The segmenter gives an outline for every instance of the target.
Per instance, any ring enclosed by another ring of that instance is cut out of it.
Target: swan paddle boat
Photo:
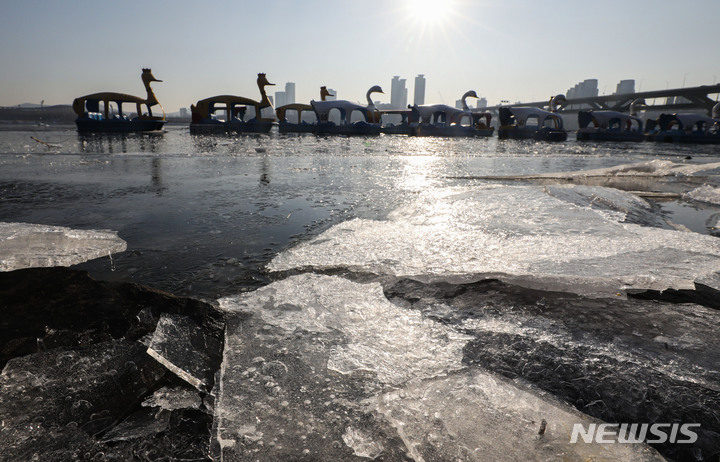
[[[712,117],[708,117],[704,115],[691,113],[661,114],[656,120],[647,120],[645,128],[646,139],[650,141],[680,143],[720,144],[720,102],[712,108]]]
[[[316,115],[318,121],[315,128],[316,134],[366,135],[378,135],[381,131],[381,114],[376,108],[371,99],[371,93],[383,93],[381,87],[376,85],[370,88],[366,95],[368,105],[364,106],[344,100],[324,101],[311,101],[311,105]],[[339,124],[330,120],[332,111],[340,115]]]
[[[561,94],[551,99],[550,106],[550,112],[536,107],[500,107],[498,111],[500,124],[497,136],[501,139],[532,139],[544,141],[567,141],[567,132],[564,128],[563,118],[555,112],[557,104],[565,101],[565,97]]]
[[[579,128],[576,134],[577,141],[643,141],[645,138],[643,121],[637,115],[637,107],[646,105],[644,100],[634,100],[630,106],[630,115],[615,111],[607,110],[593,111],[578,111],[578,120]]]
[[[481,136],[485,137],[492,136],[494,128],[490,126],[492,115],[488,112],[473,112],[467,104],[466,99],[470,97],[477,98],[476,91],[468,91],[461,98],[463,108],[457,108],[446,105],[415,105],[411,107],[410,125],[412,129],[412,134],[416,136],[465,137]]]
[[[73,101],[73,110],[77,114],[76,125],[79,132],[145,132],[162,130],[165,121],[165,113],[150,86],[150,82],[163,82],[154,77],[150,68],[142,68],[141,79],[148,95],[144,98],[121,93],[109,92],[96,93],[79,97]],[[134,114],[128,115],[125,111],[123,105],[132,105],[135,110]],[[159,105],[162,116],[153,115],[152,108]]]
[[[578,116],[579,128],[576,135],[577,140],[582,141],[643,141],[645,138],[643,127],[643,122],[640,118],[619,112],[618,111],[579,111]]]
[[[220,95],[204,99],[191,106],[192,121],[190,125],[190,134],[239,133],[268,133],[274,125],[274,118],[263,118],[262,113],[263,108],[272,108],[272,104],[266,92],[265,87],[275,85],[268,81],[265,73],[258,73],[257,83],[261,96],[259,101],[240,96],[230,95]],[[245,120],[249,106],[255,109],[251,119]]]

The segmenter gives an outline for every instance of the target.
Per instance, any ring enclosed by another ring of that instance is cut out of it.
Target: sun
[[[443,22],[448,16],[451,6],[451,2],[444,0],[407,0],[407,9],[415,22],[426,25],[439,24]]]

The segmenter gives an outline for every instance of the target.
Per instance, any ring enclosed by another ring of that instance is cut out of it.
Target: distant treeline
[[[73,123],[77,116],[70,105],[56,105],[54,106],[32,107],[0,107],[0,120],[5,121],[40,122]]]

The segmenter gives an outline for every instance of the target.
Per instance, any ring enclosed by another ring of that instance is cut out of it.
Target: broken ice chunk
[[[159,321],[147,352],[152,357],[176,375],[199,390],[206,391],[212,386],[212,377],[220,361],[220,356],[222,348],[221,341],[201,328],[189,318],[181,315],[163,314]]]
[[[116,231],[102,230],[80,230],[57,226],[49,226],[33,224],[0,222],[0,271],[10,271],[23,268],[57,266],[69,266],[90,260],[126,250],[126,242],[118,237]]]

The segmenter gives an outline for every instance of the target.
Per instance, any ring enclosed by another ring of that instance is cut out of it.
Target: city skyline
[[[716,84],[720,72],[710,56],[688,51],[686,43],[713,43],[714,19],[720,11],[720,2],[701,0],[692,5],[706,12],[688,24],[680,23],[669,1],[654,2],[651,9],[642,2],[608,1],[588,15],[587,5],[569,0],[557,0],[552,6],[527,0],[509,0],[501,4],[458,0],[432,3],[404,0],[338,4],[323,0],[300,2],[269,0],[261,4],[222,1],[200,6],[185,0],[144,3],[133,1],[117,4],[80,0],[69,3],[41,0],[0,3],[0,58],[4,64],[0,74],[0,106],[13,106],[23,103],[70,104],[75,97],[100,91],[115,91],[141,96],[140,68],[149,67],[161,82],[152,86],[166,112],[175,112],[203,98],[226,93],[260,99],[255,80],[258,72],[265,72],[275,87],[268,87],[268,95],[283,91],[283,82],[296,82],[295,102],[305,103],[318,98],[320,86],[335,87],[344,99],[362,102],[369,87],[381,84],[386,94],[373,97],[390,104],[392,75],[405,79],[426,76],[425,103],[453,104],[465,91],[474,90],[492,105],[505,101],[538,101],[563,92],[587,78],[598,79],[599,94],[612,94],[618,81],[634,80],[636,92]],[[668,35],[690,37],[690,41],[668,39]],[[414,103],[414,93],[408,94],[405,101]]]

